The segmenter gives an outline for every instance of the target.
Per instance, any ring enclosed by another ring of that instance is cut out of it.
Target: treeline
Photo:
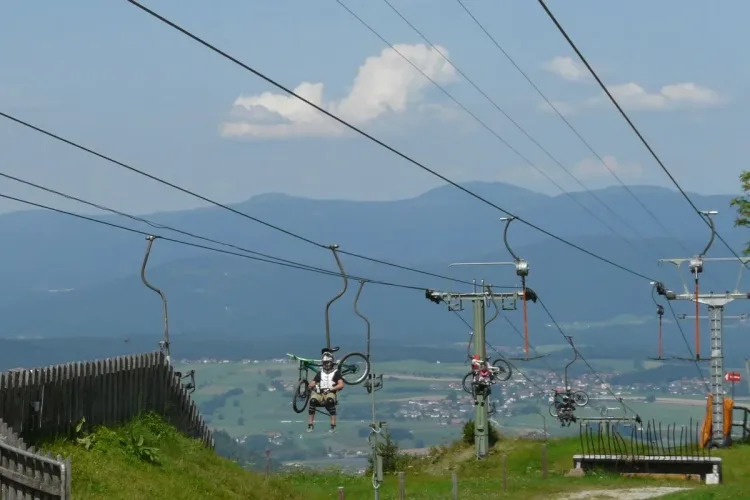
[[[222,430],[218,430],[213,433],[216,453],[224,457],[234,461],[243,467],[257,471],[265,471],[267,459],[263,450],[266,448],[253,449],[245,444],[238,444],[229,434]],[[272,471],[280,470],[281,464],[271,456],[270,466]],[[263,436],[265,443],[267,444],[267,438]]]
[[[216,411],[226,406],[227,400],[232,397],[242,395],[244,392],[242,388],[235,388],[215,396],[210,399],[198,404],[201,413],[205,416],[210,416]]]

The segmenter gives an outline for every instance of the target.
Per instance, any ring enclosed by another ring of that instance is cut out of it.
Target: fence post
[[[270,475],[271,463],[270,456],[271,452],[270,448],[265,449],[266,459],[266,475]]]
[[[458,500],[458,483],[457,472],[453,471],[452,474],[452,500]]]
[[[399,494],[399,500],[405,500],[405,481],[404,472],[398,472]]]
[[[547,447],[546,443],[543,443],[541,447],[541,456],[542,476],[545,480],[548,476],[548,470],[547,451]]]
[[[345,500],[345,495],[344,488],[345,487],[341,486],[339,487],[338,488],[338,500]]]
[[[502,489],[503,491],[507,491],[507,454],[503,454],[502,457],[501,463],[502,475]]]

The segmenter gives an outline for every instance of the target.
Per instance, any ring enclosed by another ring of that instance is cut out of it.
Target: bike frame
[[[309,372],[311,371],[315,374],[319,373],[322,367],[322,362],[317,360],[301,358],[291,354],[286,354],[290,357],[298,361],[298,380],[309,380]],[[347,374],[356,372],[356,368],[353,368],[353,365],[340,365],[339,362],[334,362],[334,365],[339,367],[342,376]]]

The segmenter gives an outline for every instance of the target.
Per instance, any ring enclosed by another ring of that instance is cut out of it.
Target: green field
[[[371,399],[362,386],[346,386],[340,397],[338,426],[336,434],[328,434],[327,416],[318,414],[316,432],[306,434],[307,411],[297,415],[291,408],[291,390],[268,390],[273,382],[283,382],[288,388],[298,379],[296,364],[260,361],[243,363],[205,363],[182,366],[181,369],[195,369],[198,388],[193,396],[207,418],[211,427],[225,431],[234,437],[255,436],[255,443],[281,450],[291,443],[303,453],[322,455],[346,451],[347,458],[358,452],[367,453],[369,448],[364,431],[371,420]],[[446,398],[453,393],[461,401],[470,402],[470,396],[459,388],[461,377],[470,370],[465,363],[435,363],[407,360],[375,364],[376,373],[385,373],[384,388],[376,393],[378,419],[388,420],[390,428],[412,433],[398,439],[403,448],[417,448],[450,442],[460,435],[463,421],[473,417],[473,409],[463,405],[463,413],[447,409]],[[516,435],[546,428],[550,435],[560,437],[577,435],[578,427],[563,428],[548,412],[549,402],[532,397],[508,405],[514,415],[500,414],[491,417],[505,435]],[[704,413],[704,406],[627,401],[628,406],[645,420],[653,418],[664,423],[687,424],[690,418],[701,419]],[[608,406],[610,416],[624,415],[615,401],[592,401],[589,406],[578,411],[578,417],[600,417],[598,406]],[[636,363],[620,360],[593,360],[594,369],[628,371],[636,369]],[[217,408],[205,409],[212,399],[238,387],[244,393],[229,397]],[[420,418],[396,417],[395,411],[419,412]],[[264,445],[261,434],[278,436],[275,443]],[[501,384],[492,391],[501,393],[509,389]],[[526,414],[518,414],[517,408],[526,407]],[[645,395],[627,394],[626,399]],[[531,413],[530,407],[536,407],[537,413]],[[526,394],[536,390],[529,386]],[[524,367],[526,374],[534,371]]]
[[[266,476],[245,470],[232,461],[221,458],[196,441],[185,438],[157,416],[145,415],[124,426],[92,429],[91,447],[84,446],[69,438],[41,444],[46,450],[73,458],[72,490],[74,498],[85,500],[210,499],[277,500],[325,500],[338,497],[339,487],[343,487],[347,498],[356,499],[371,498],[374,493],[369,475],[342,474],[336,471],[318,472],[301,469]],[[716,452],[723,460],[723,485],[705,486],[693,482],[661,479],[627,478],[594,470],[579,478],[564,477],[571,467],[571,456],[579,451],[578,439],[552,440],[546,443],[547,477],[542,474],[540,442],[518,439],[502,439],[491,449],[487,459],[478,462],[474,459],[473,448],[459,443],[425,457],[402,457],[392,468],[405,472],[406,496],[413,500],[450,498],[452,471],[457,475],[459,498],[494,499],[562,499],[576,491],[584,495],[573,498],[641,498],[622,492],[617,496],[604,496],[595,492],[664,486],[686,488],[662,498],[731,500],[747,498],[750,477],[746,459],[750,459],[750,446],[740,446]],[[383,500],[396,500],[398,487],[395,474],[389,472],[379,490]],[[500,471],[504,460],[507,465],[507,491],[503,491]]]

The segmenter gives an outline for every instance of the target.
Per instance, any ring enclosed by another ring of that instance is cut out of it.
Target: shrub
[[[463,431],[463,442],[468,445],[474,445],[474,440],[475,426],[473,420],[469,420],[464,424]],[[496,428],[492,425],[488,423],[488,428],[489,446],[492,447],[499,441],[500,437],[498,432]]]

